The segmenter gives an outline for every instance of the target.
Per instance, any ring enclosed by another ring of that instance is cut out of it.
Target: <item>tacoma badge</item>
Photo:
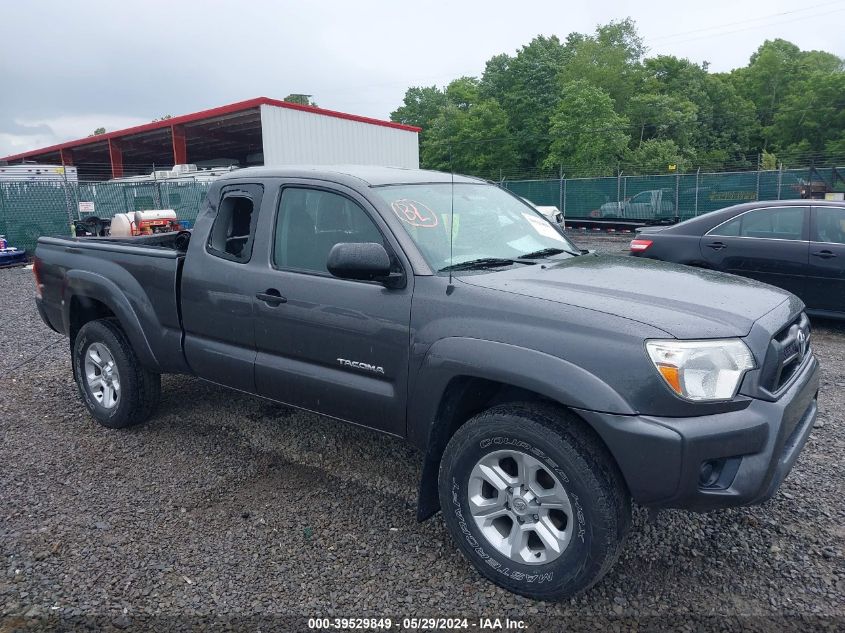
[[[350,360],[341,358],[337,358],[337,360],[341,365],[348,366],[353,368],[366,370],[372,372],[381,374],[385,374],[384,368],[380,366],[376,366],[368,363]]]

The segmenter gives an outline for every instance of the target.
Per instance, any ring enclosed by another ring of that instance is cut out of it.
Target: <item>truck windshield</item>
[[[438,271],[463,262],[485,259],[518,259],[527,255],[540,257],[555,255],[571,256],[579,253],[578,249],[552,224],[530,206],[494,185],[458,183],[429,183],[423,184],[381,186],[375,189],[386,202],[432,267]],[[450,258],[449,228],[452,221],[452,204],[454,209],[452,256]]]

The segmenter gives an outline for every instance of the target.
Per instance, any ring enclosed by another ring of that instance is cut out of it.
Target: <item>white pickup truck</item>
[[[665,189],[643,191],[620,202],[608,202],[600,206],[600,218],[608,218],[642,219],[646,220],[675,215],[675,206],[674,191]]]

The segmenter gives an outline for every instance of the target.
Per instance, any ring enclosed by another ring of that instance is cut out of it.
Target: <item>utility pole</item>
[[[559,203],[558,208],[563,215],[565,192],[564,175],[563,166],[561,163],[559,171]]]
[[[152,169],[154,189],[155,197],[154,195],[155,208],[160,209],[162,208],[160,188],[159,184],[157,180],[156,166],[153,162]]]
[[[617,201],[618,209],[621,216],[621,182],[623,171],[617,167]]]
[[[694,215],[697,216],[698,212],[699,195],[700,169],[702,168],[698,167],[696,175],[695,198],[694,211]]]
[[[680,221],[679,210],[679,196],[680,174],[676,173],[675,194],[675,223],[678,223]]]
[[[72,209],[72,204],[66,170],[65,166],[62,167],[63,183],[63,187],[66,201],[66,205],[69,227],[71,232],[71,236],[75,236],[74,221],[74,213]],[[77,206],[77,214],[76,212],[77,219],[79,219],[78,212],[78,203]]]

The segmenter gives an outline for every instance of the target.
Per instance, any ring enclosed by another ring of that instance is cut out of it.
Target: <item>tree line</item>
[[[481,77],[458,77],[445,86],[415,86],[407,89],[402,105],[391,114],[391,120],[420,127],[421,166],[487,176],[564,171],[568,177],[625,174],[666,173],[672,165],[677,171],[757,168],[772,169],[845,160],[845,60],[825,51],[805,51],[783,39],[767,40],[754,52],[746,66],[724,73],[710,72],[706,62],[699,64],[670,55],[647,56],[646,46],[631,18],[599,26],[593,34],[572,33],[565,38],[538,36],[511,55],[501,53],[488,60]]]

